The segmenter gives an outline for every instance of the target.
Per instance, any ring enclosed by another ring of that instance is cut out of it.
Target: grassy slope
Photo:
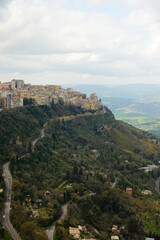
[[[142,155],[146,153],[146,154],[151,155],[149,154],[154,154],[154,156],[156,156],[159,150],[160,144],[158,141],[156,145],[154,141],[146,136],[148,135],[142,131],[131,126],[122,122],[117,121],[114,128],[112,130],[111,137],[115,143],[118,143],[124,150],[129,151],[132,153],[133,153],[136,148],[139,149]]]

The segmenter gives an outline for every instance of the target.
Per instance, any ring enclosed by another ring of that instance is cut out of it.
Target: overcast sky
[[[152,83],[160,83],[160,0],[0,0],[0,81],[4,82],[9,81],[14,78],[18,79],[22,79],[33,84],[78,84],[82,83],[93,84],[105,84]]]

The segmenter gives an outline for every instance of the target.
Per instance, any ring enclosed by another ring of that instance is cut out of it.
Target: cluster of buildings
[[[18,80],[14,79],[10,81],[12,82],[1,83],[0,81],[0,108],[4,108],[15,107],[23,106],[23,100],[26,99],[34,99],[37,105],[48,105],[48,106],[53,104],[62,103],[66,105],[71,105],[80,106],[85,109],[92,110],[96,110],[100,108],[101,106],[101,100],[98,100],[97,97],[96,93],[91,94],[89,98],[86,95],[86,94],[75,91],[72,88],[64,89],[60,86],[56,85],[37,85],[25,84],[23,80]]]
[[[94,238],[84,238],[82,239],[80,235],[82,234],[80,233],[85,234],[89,234],[88,230],[87,230],[86,226],[83,226],[79,225],[78,228],[73,227],[69,227],[69,234],[73,236],[74,239],[79,240],[97,240]]]
[[[89,233],[86,227],[87,226],[80,226],[79,224],[78,228],[73,227],[69,227],[69,234],[72,235],[75,240],[97,240],[94,238],[81,238],[81,232],[82,234],[82,235],[87,234]],[[113,225],[112,228],[111,233],[112,231],[111,236],[111,240],[119,240],[121,239],[120,235],[121,231],[123,231],[125,228],[125,226],[118,227],[117,225]],[[156,240],[153,238],[145,237],[145,240]]]
[[[123,231],[125,228],[125,226],[118,227],[117,225],[113,225],[112,228],[112,233],[111,240],[119,240],[120,239],[120,235],[121,231]]]

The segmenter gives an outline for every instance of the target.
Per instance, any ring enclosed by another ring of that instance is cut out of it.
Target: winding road
[[[11,235],[14,240],[21,240],[20,236],[18,234],[13,226],[10,221],[10,211],[11,201],[12,183],[12,176],[9,170],[9,166],[10,162],[3,164],[4,179],[5,185],[5,197],[4,206],[2,212],[2,224],[4,227]],[[44,128],[42,128],[40,132],[40,137],[36,139],[31,142],[32,146],[32,152],[34,152],[34,147],[38,140],[44,137]],[[25,157],[27,154],[21,157],[21,158]],[[53,238],[51,239],[53,240]]]
[[[47,235],[49,240],[53,240],[54,233],[55,229],[55,223],[49,227],[46,231]],[[62,206],[61,208],[62,212],[60,218],[57,220],[60,221],[64,220],[67,215],[67,208],[69,204],[69,202],[63,205]]]
[[[3,164],[4,177],[5,185],[5,199],[4,206],[2,212],[3,216],[2,220],[2,224],[4,227],[11,235],[14,240],[21,240],[21,239],[16,231],[10,221],[10,211],[11,199],[12,181],[12,177],[9,171],[9,166],[10,162]]]
[[[37,138],[31,142],[31,149],[32,153],[34,153],[34,149],[35,145],[39,139],[41,139],[45,136],[44,131],[46,129],[42,128],[40,131],[40,137]]]
[[[4,206],[2,212],[2,224],[6,230],[10,233],[13,240],[21,240],[20,236],[18,234],[13,226],[10,221],[10,211],[11,201],[12,183],[12,176],[9,170],[9,166],[10,162],[3,164],[4,177],[5,187],[5,197]],[[42,139],[45,135],[45,127],[43,127],[40,131],[40,137],[37,138],[31,142],[31,148],[33,154],[35,145],[39,139]],[[49,240],[53,240],[53,237],[55,229],[55,224],[53,223],[46,231],[47,235]],[[61,221],[64,220],[67,215],[67,208],[69,204],[69,202],[68,202],[61,207],[62,212],[60,218],[57,220]],[[83,116],[79,116],[69,117],[69,115],[67,119],[64,119],[64,121],[68,121],[73,119],[77,117],[81,117]],[[23,156],[19,158],[19,159],[24,157],[29,154],[27,154]],[[90,194],[90,196],[93,195],[95,194]],[[82,115],[85,116],[85,114]],[[87,197],[89,196],[84,196]]]
[[[159,185],[160,187],[160,176],[159,176],[156,181],[155,184],[155,189],[158,194],[160,194]]]
[[[67,214],[67,210],[69,203],[68,201],[66,204],[62,205],[61,210],[61,215],[59,219],[58,220],[58,221],[62,221],[66,218]],[[53,240],[54,233],[55,229],[55,223],[49,227],[46,231],[47,235],[49,240]],[[79,199],[82,199],[95,195],[95,193],[91,193],[85,196],[83,196]]]

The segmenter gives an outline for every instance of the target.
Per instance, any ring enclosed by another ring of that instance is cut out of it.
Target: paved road
[[[48,237],[49,240],[53,240],[54,233],[55,229],[55,224],[53,224],[53,225],[49,227],[46,231],[46,233]]]
[[[160,184],[160,176],[159,176],[156,181],[155,184],[155,189],[158,194],[160,194],[159,188]]]
[[[5,186],[6,184],[5,195],[5,199],[3,211],[3,216],[5,216],[6,217],[2,219],[2,223],[4,227],[11,235],[14,240],[21,240],[21,239],[16,231],[10,221],[9,215],[10,215],[11,196],[12,184],[12,177],[8,169],[10,162],[9,162],[3,165],[3,171],[5,172],[4,176]],[[53,237],[55,229],[55,224],[51,225],[46,231],[49,240],[53,240]],[[59,221],[63,221],[67,214],[67,208],[69,203],[67,203],[63,205],[61,209],[62,209],[62,213],[59,219]],[[32,152],[34,152],[34,148],[37,141],[45,136],[44,130],[46,129],[44,128],[42,128],[40,132],[40,137],[36,139],[31,142],[32,146]],[[71,120],[73,119],[72,117],[66,120],[67,121]],[[89,196],[94,195],[95,194],[89,194]],[[26,156],[27,154],[21,157],[21,158]],[[88,196],[84,196],[87,197],[89,197]]]
[[[62,212],[60,218],[57,220],[60,221],[64,220],[67,215],[67,208],[69,204],[69,202],[63,205],[62,206],[61,208]],[[49,240],[53,240],[54,233],[55,229],[55,224],[51,225],[46,231],[47,235]]]
[[[10,173],[8,168],[10,163],[9,161],[8,163],[4,164],[3,167],[4,174],[5,188],[5,200],[3,209],[2,213],[3,215],[2,220],[2,224],[4,227],[11,235],[14,240],[21,240],[21,239],[16,231],[10,221],[10,211],[11,199],[12,181],[12,177]]]
[[[31,142],[31,149],[32,153],[34,153],[34,149],[35,145],[36,144],[38,140],[43,138],[45,134],[44,131],[46,129],[42,128],[40,132],[40,136],[41,137],[37,138]]]
[[[61,209],[62,210],[61,217],[60,215],[59,221],[60,221],[64,220],[67,215],[67,210],[69,203],[69,202],[65,204],[64,204]]]
[[[63,205],[62,204],[61,210],[62,212],[60,218],[59,217],[58,221],[61,221],[65,219],[67,215],[67,210],[69,203],[69,202],[67,203]],[[55,229],[55,224],[51,225],[46,231],[47,235],[49,240],[53,240],[54,233]],[[89,197],[94,195],[97,193],[91,193],[85,196],[81,197],[81,199]]]
[[[9,161],[8,163],[4,164],[3,167],[4,176],[5,186],[5,200],[3,209],[2,214],[2,223],[4,227],[11,235],[14,240],[21,240],[21,239],[16,231],[10,221],[10,216],[9,218],[10,212],[11,199],[12,183],[12,177],[10,173],[8,168],[10,163]],[[36,143],[39,139],[44,137],[44,128],[42,128],[40,132],[40,137],[32,141],[32,150],[34,153],[34,147]],[[21,157],[22,158],[29,154],[27,154]],[[51,239],[53,240],[53,238]]]
[[[117,183],[118,178],[115,178],[114,184],[113,182],[111,187],[114,188],[115,188],[115,187]]]
[[[90,193],[84,196],[83,196],[79,198],[82,199],[92,196],[96,195],[96,193]]]

